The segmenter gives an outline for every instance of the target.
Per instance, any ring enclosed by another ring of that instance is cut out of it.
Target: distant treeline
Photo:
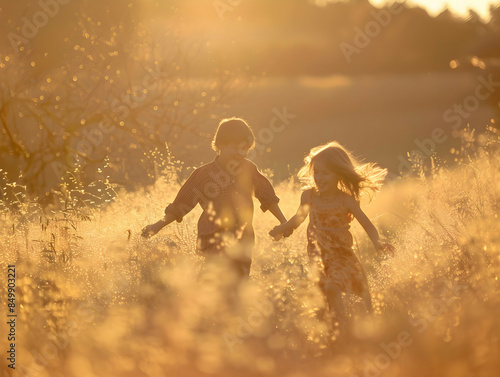
[[[486,22],[472,11],[467,19],[461,19],[446,11],[433,18],[424,9],[400,3],[381,9],[374,7],[366,0],[331,3],[323,7],[317,6],[305,0],[244,0],[232,9],[221,7],[219,11],[227,28],[228,35],[234,35],[230,51],[226,56],[234,66],[248,66],[250,70],[256,73],[264,72],[269,75],[336,74],[411,73],[447,70],[451,60],[477,55],[481,58],[500,56],[500,9],[491,7],[492,21]]]
[[[60,60],[65,38],[75,38],[75,27],[83,13],[93,20],[104,19],[101,29],[116,26],[123,39],[127,35],[138,37],[138,25],[160,36],[157,41],[161,43],[163,33],[174,34],[178,39],[202,44],[202,52],[190,64],[191,74],[207,76],[213,73],[207,66],[212,65],[222,70],[238,70],[251,75],[302,75],[408,73],[449,70],[451,60],[475,56],[482,58],[500,57],[500,8],[491,5],[491,21],[485,22],[472,10],[466,19],[458,18],[446,10],[436,17],[430,16],[424,9],[399,2],[381,9],[373,6],[368,0],[341,1],[319,6],[312,0],[164,0],[160,2],[151,0],[105,0],[97,2],[89,0],[74,2],[54,0],[28,0],[3,5],[0,10],[7,22],[0,25],[0,32],[7,37],[0,40],[0,49],[7,55],[15,44],[43,52],[48,52],[48,59]],[[58,14],[59,8],[65,12],[64,18]]]

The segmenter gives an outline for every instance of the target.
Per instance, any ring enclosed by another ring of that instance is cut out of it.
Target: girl
[[[283,224],[286,220],[278,205],[279,200],[269,180],[259,172],[257,166],[245,157],[255,143],[254,135],[248,124],[241,118],[223,119],[219,124],[211,146],[218,154],[213,161],[194,170],[191,175],[181,188],[172,204],[166,206],[164,219],[143,228],[142,236],[149,238],[174,221],[179,221],[199,203],[203,210],[198,222],[197,250],[206,256],[226,256],[241,277],[247,277],[250,269],[252,248],[254,244],[253,215],[253,195],[259,199],[263,211],[270,211]]]
[[[393,246],[381,243],[377,230],[359,206],[359,198],[362,193],[379,190],[387,172],[371,163],[360,164],[336,141],[313,148],[305,159],[305,165],[299,172],[299,177],[305,186],[297,212],[289,221],[274,228],[269,234],[276,239],[289,236],[309,215],[310,221],[307,230],[308,245],[307,250],[312,262],[322,264],[320,285],[326,297],[331,314],[339,327],[340,334],[345,336],[348,331],[348,318],[344,305],[343,296],[354,294],[362,299],[367,310],[371,312],[371,299],[365,274],[360,262],[352,250],[353,239],[349,230],[351,221],[356,218],[367,233],[377,251],[393,252]]]

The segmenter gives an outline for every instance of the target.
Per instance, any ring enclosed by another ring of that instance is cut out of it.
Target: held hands
[[[292,234],[294,229],[288,226],[287,227],[287,222],[282,224],[274,227],[269,233],[270,236],[276,241],[278,241],[283,237],[287,238],[288,237]]]
[[[279,226],[275,226],[269,233],[269,235],[275,240],[273,241],[278,241],[282,238],[283,234],[283,231],[280,229],[281,225],[277,225]]]

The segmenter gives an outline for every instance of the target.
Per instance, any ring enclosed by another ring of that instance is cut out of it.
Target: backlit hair
[[[239,149],[249,150],[255,146],[255,137],[253,131],[245,120],[237,117],[232,117],[220,121],[211,145],[213,150],[219,151],[221,147],[231,144],[236,144]]]
[[[338,175],[339,179],[339,189],[344,192],[354,197],[358,201],[359,197],[365,193],[373,193],[379,190],[387,174],[387,169],[383,169],[373,163],[358,163],[352,154],[337,142],[333,141],[323,145],[313,148],[304,160],[305,164],[301,169],[298,174],[304,189],[311,188],[318,189],[314,180],[314,163],[320,161],[324,162],[328,169]]]

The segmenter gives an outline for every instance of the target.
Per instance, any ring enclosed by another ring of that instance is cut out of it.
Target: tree
[[[211,80],[194,77],[191,71],[192,62],[206,54],[204,41],[197,37],[187,37],[181,21],[171,17],[167,28],[158,20],[152,19],[144,24],[138,16],[137,3],[127,3],[116,0],[101,1],[98,6],[88,1],[64,5],[49,1],[52,13],[46,12],[48,21],[34,36],[23,34],[23,21],[36,23],[36,14],[44,11],[33,4],[23,12],[28,16],[23,18],[9,41],[10,45],[2,46],[2,51],[7,51],[0,62],[0,79],[3,83],[0,95],[0,126],[3,136],[0,145],[0,153],[9,155],[19,162],[21,179],[31,193],[42,194],[57,184],[60,178],[69,172],[79,181],[92,180],[92,173],[105,163],[115,168],[114,179],[121,182],[151,182],[155,168],[143,155],[154,148],[165,150],[165,143],[172,145],[187,141],[194,148],[211,136],[199,131],[203,122],[213,122],[219,105],[231,91],[232,74],[222,70],[213,70]],[[175,0],[159,6],[170,5],[175,12]]]

